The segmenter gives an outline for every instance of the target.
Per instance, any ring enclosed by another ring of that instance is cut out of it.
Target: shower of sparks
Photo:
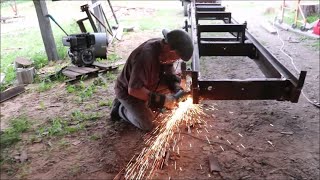
[[[207,124],[199,117],[206,116],[201,105],[192,103],[192,99],[190,97],[185,101],[179,103],[179,107],[173,110],[166,116],[163,119],[157,127],[152,132],[147,135],[148,138],[145,140],[146,146],[137,157],[135,162],[129,162],[125,171],[125,179],[141,179],[150,178],[154,175],[154,171],[160,168],[163,163],[166,152],[170,150],[170,143],[173,142],[172,150],[174,151],[176,143],[180,140],[180,131],[179,126],[184,124],[188,127],[192,127],[197,124]],[[178,132],[179,134],[177,140],[172,136]],[[176,146],[177,152],[179,155],[179,146]],[[175,161],[174,168],[177,169]]]

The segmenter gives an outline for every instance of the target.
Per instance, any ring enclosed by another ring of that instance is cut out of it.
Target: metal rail
[[[194,45],[194,51],[192,59],[191,71],[187,71],[187,74],[191,75],[192,79],[191,89],[193,98],[193,103],[199,103],[199,99],[220,100],[273,100],[297,102],[299,98],[304,82],[306,75],[306,71],[301,71],[298,79],[288,70],[264,47],[246,30],[246,24],[240,24],[231,18],[231,12],[225,12],[220,4],[204,3],[198,4],[193,0],[191,1],[189,19],[190,25],[186,24],[186,30],[189,26]],[[216,79],[210,80],[201,78],[200,71],[200,56],[246,56],[252,59],[258,66],[266,78],[230,79]],[[202,37],[202,33],[212,33],[215,32],[227,32],[235,37]],[[226,24],[203,25],[199,24],[199,20],[222,20]]]

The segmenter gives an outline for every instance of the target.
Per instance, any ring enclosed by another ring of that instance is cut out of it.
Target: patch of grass
[[[71,113],[72,117],[73,120],[78,121],[88,121],[86,120],[94,121],[100,118],[102,116],[98,113],[84,113],[79,110],[76,110]]]
[[[41,110],[45,110],[46,108],[43,101],[40,101],[39,104]]]
[[[70,84],[66,86],[66,89],[68,93],[72,93],[76,92],[76,86],[74,85],[70,85]]]
[[[107,72],[105,75],[107,79],[108,80],[112,81],[116,80],[117,76],[117,75],[112,72]]]
[[[125,24],[128,26],[133,26],[138,25],[140,30],[161,30],[164,28],[172,29],[179,28],[183,25],[184,19],[185,18],[181,15],[177,14],[177,12],[176,11],[172,11],[172,9],[157,9],[153,14],[146,16],[140,16],[136,17],[134,16],[129,16],[121,19],[119,23]],[[170,21],[169,19],[165,17],[170,17]],[[136,23],[139,22],[139,24]]]
[[[314,22],[319,19],[320,19],[320,14],[315,14],[317,13],[313,14],[312,14],[306,18],[308,23],[310,23]]]
[[[73,125],[69,125],[67,120],[60,118],[53,118],[49,123],[49,124],[39,127],[36,131],[38,137],[46,137],[61,136],[67,134],[71,134],[76,132],[84,128],[84,125],[82,124]]]
[[[3,149],[9,147],[14,144],[20,141],[21,139],[21,134],[25,132],[29,129],[31,125],[30,121],[27,117],[23,116],[12,119],[10,122],[10,124],[9,128],[4,131],[0,136],[1,137],[0,140],[1,149]]]
[[[95,83],[94,83],[87,85],[82,81],[80,81],[80,84],[72,85],[68,85],[66,88],[67,92],[70,93],[76,93],[76,94],[78,97],[77,101],[80,103],[92,97],[92,96],[96,91],[96,87]]]
[[[98,105],[100,106],[98,107],[106,106],[111,108],[112,106],[112,100],[110,99],[106,101],[103,101],[105,100],[99,101]]]
[[[0,72],[4,72],[6,75],[5,79],[5,83],[0,90],[2,91],[8,88],[16,77],[15,69],[13,65],[14,60],[18,57],[24,57],[31,60],[33,64],[36,69],[40,69],[48,64],[48,60],[43,43],[40,30],[36,28],[32,29],[17,30],[14,34],[8,33],[1,34],[1,65]],[[63,46],[61,42],[62,37],[66,35],[57,27],[53,26],[53,31],[59,59],[64,59],[67,57],[67,53],[68,47]],[[63,27],[69,32],[79,32],[76,22],[72,21],[65,23],[64,22]]]
[[[107,60],[113,62],[114,62],[121,59],[121,57],[114,53],[111,53],[107,55]]]
[[[89,85],[89,86],[84,89],[84,90],[79,93],[79,98],[80,96],[81,101],[86,100],[90,98],[91,98],[94,93],[96,89],[94,85]]]
[[[89,137],[90,140],[95,140],[93,141],[101,139],[101,136],[98,134],[94,134]]]
[[[38,86],[38,87],[37,91],[40,92],[44,92],[52,88],[53,84],[51,81],[45,80],[41,82]]]

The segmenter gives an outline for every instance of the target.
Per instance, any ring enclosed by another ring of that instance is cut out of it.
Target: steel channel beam
[[[269,71],[270,66],[272,66],[283,76],[287,79],[291,80],[295,87],[296,86],[298,85],[298,79],[288,70],[276,59],[273,55],[256,40],[247,30],[246,32],[246,37],[249,41],[253,43],[256,48],[257,48],[258,52],[257,58],[255,58],[255,61],[263,66],[268,66],[266,67]]]
[[[225,11],[225,7],[223,6],[196,6],[196,11]]]
[[[200,57],[203,56],[254,56],[256,52],[256,49],[252,43],[245,43],[233,42],[209,43],[201,42],[199,45],[199,51]]]
[[[221,3],[195,3],[196,8],[197,7],[202,6],[221,6]]]
[[[209,42],[224,41],[238,41],[238,39],[236,38],[230,37],[232,38],[228,37],[206,37],[204,38],[200,38],[201,43],[202,41],[207,42],[205,41]]]
[[[195,16],[195,10],[194,1],[196,0],[192,0],[193,3],[189,4],[191,5],[191,35],[193,42],[194,47],[194,51],[192,57],[192,71],[194,71],[199,72],[200,70],[199,53],[198,41],[199,42],[200,42],[198,38],[197,28]]]
[[[245,32],[246,25],[244,24],[218,24],[216,25],[198,25],[198,33],[207,32]]]
[[[224,80],[204,81],[198,81],[199,85],[199,90],[200,98],[214,100],[253,100],[257,99],[262,100],[281,100],[279,101],[288,100],[292,100],[291,96],[290,91],[293,87],[292,83],[288,80],[281,79],[277,79],[273,78],[274,79],[258,79],[236,80],[232,80],[228,79]]]
[[[84,5],[80,7],[82,12],[85,11],[89,20],[90,23],[92,27],[94,32],[98,32],[97,28],[89,11],[89,5],[87,4],[85,5]]]
[[[197,35],[197,28],[195,12],[195,0],[192,0],[191,5],[190,3],[191,14],[190,12],[191,32],[191,36],[193,41],[194,49],[192,57],[192,70],[191,74],[192,80],[192,85],[191,91],[193,99],[193,103],[196,104],[200,103],[199,102],[198,83],[198,78],[200,75],[200,68],[199,51],[198,42],[200,42]]]
[[[196,11],[196,17],[197,21],[200,20],[225,20],[227,19],[230,23],[231,21],[231,13],[229,12],[206,11]]]

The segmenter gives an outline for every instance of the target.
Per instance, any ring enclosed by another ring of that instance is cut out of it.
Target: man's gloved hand
[[[177,106],[177,102],[176,100],[172,94],[165,95],[163,94],[159,94],[152,92],[149,94],[148,105],[151,109],[160,109],[164,107],[168,109],[172,109]]]
[[[176,107],[177,106],[177,102],[176,100],[172,94],[167,94],[165,97],[164,107],[171,110],[172,109]]]
[[[165,73],[164,78],[167,84],[169,89],[175,93],[182,89],[180,85],[181,81],[181,78],[178,76],[174,74],[166,74]]]

